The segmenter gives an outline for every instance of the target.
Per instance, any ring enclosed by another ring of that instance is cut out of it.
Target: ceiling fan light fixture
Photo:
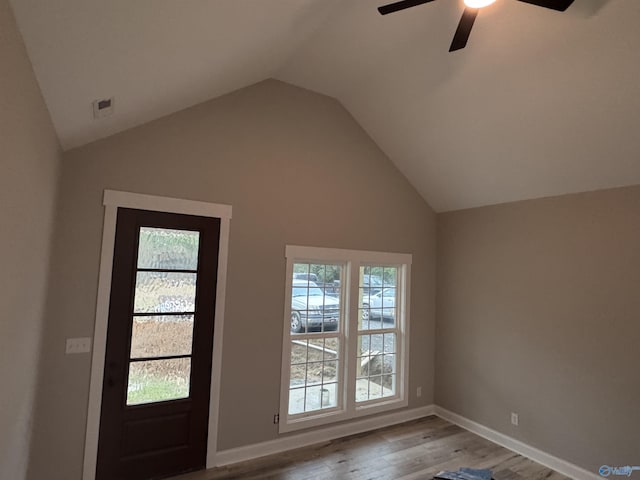
[[[475,8],[477,9],[485,7],[495,2],[497,0],[464,0],[465,5],[470,8]]]
[[[465,48],[475,21],[481,9],[494,3],[496,0],[464,0],[465,8],[456,30],[450,47],[448,52],[453,52]],[[380,14],[384,15],[420,5],[434,1],[435,0],[398,0],[393,3],[377,7]],[[537,6],[563,12],[575,1],[573,0],[518,0],[521,2],[528,3]]]

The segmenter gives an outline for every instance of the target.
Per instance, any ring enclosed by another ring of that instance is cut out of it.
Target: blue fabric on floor
[[[434,477],[435,479],[452,480],[491,480],[492,474],[491,470],[485,469],[481,469],[461,468],[456,472],[452,472],[448,471],[439,473]]]
[[[462,468],[458,470],[469,475],[476,476],[480,480],[491,480],[492,476],[491,470],[487,469],[476,469],[466,468]]]

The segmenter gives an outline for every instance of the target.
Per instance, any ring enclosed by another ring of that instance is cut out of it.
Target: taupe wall
[[[0,278],[0,479],[18,480],[25,478],[31,427],[33,401],[37,375],[37,362],[42,326],[54,201],[60,152],[57,139],[9,5],[7,0],[0,0],[0,222],[2,230],[0,237],[0,261],[3,269]]]
[[[291,244],[413,253],[410,391],[410,408],[433,403],[435,280],[435,214],[337,101],[276,81],[267,81],[71,152],[64,155],[59,210],[54,246],[48,322],[45,337],[36,429],[30,473],[31,479],[69,480],[80,479],[88,396],[90,356],[64,357],[64,337],[92,335],[93,329],[103,214],[102,195],[105,188],[228,204],[233,205],[227,287],[219,448],[224,449],[277,438],[277,426],[272,423],[273,413],[278,412],[285,273],[284,247]],[[423,386],[423,397],[414,396],[416,387]]]
[[[438,259],[436,404],[595,472],[600,465],[637,465],[640,460],[640,374],[638,353],[640,344],[640,186],[472,209],[438,215]],[[520,427],[510,426],[510,412],[520,413]]]

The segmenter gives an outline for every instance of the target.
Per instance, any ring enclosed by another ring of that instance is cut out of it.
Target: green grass
[[[136,388],[128,391],[127,398],[127,404],[131,405],[163,401],[189,397],[189,384],[186,382],[178,382],[167,379],[160,379],[146,376],[137,378],[133,377],[130,380],[130,385],[135,385]]]

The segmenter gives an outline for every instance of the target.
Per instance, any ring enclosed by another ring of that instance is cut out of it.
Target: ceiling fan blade
[[[466,45],[474,23],[478,13],[479,9],[475,8],[466,7],[461,18],[450,47],[449,52],[455,51],[464,48]]]
[[[574,0],[519,0],[519,1],[530,4],[563,12],[572,4]]]
[[[435,0],[404,0],[378,7],[378,11],[383,15],[399,11],[405,9],[434,1]]]

